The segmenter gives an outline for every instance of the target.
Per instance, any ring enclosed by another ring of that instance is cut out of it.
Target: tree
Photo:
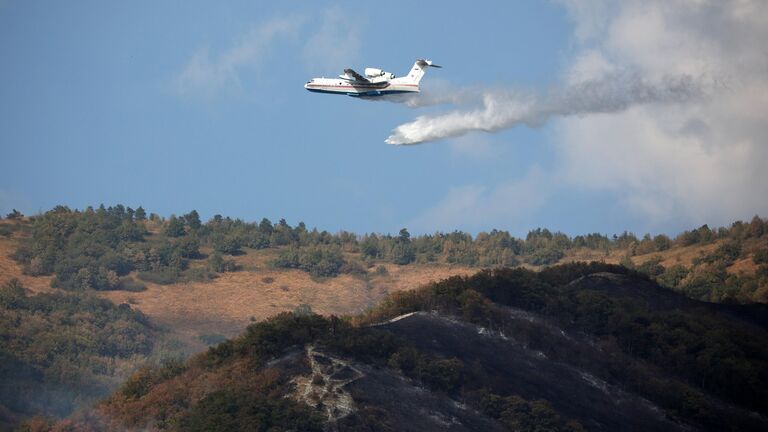
[[[365,236],[362,241],[361,248],[362,253],[366,257],[375,258],[379,257],[380,251],[378,243],[378,238],[375,234],[371,234]]]
[[[263,218],[259,224],[259,231],[263,234],[267,236],[271,235],[273,231],[273,226],[270,220],[266,218]]]
[[[224,259],[219,252],[214,252],[209,258],[208,262],[210,270],[220,273],[236,271],[237,269],[237,265],[234,260]]]
[[[655,249],[659,252],[667,250],[671,247],[671,241],[669,237],[663,234],[659,234],[654,237],[653,241],[655,245]]]
[[[415,252],[410,240],[410,235],[406,228],[400,229],[399,235],[392,250],[392,260],[395,264],[402,265],[407,265],[415,260]]]
[[[213,246],[214,250],[222,254],[236,255],[242,253],[241,249],[241,244],[238,238],[231,236],[227,236],[220,234],[216,234],[213,239]]]
[[[177,218],[175,215],[171,215],[171,216],[165,230],[166,235],[173,237],[179,237],[185,235],[184,222],[181,218]]]
[[[697,229],[698,233],[699,242],[704,243],[711,242],[714,238],[714,236],[711,230],[706,223],[703,225]]]
[[[199,257],[200,255],[199,249],[200,243],[196,235],[192,234],[192,235],[182,237],[176,244],[176,247],[179,251],[182,257],[194,259]]]
[[[199,215],[197,211],[193,209],[192,211],[187,214],[183,216],[184,220],[191,230],[196,231],[201,227],[201,221]]]
[[[399,234],[398,241],[403,242],[410,242],[410,234],[407,230],[406,228],[402,228],[399,232]]]
[[[679,286],[682,281],[688,276],[689,270],[680,264],[676,264],[666,269],[662,275],[660,275],[659,280],[661,283],[669,287],[675,288]]]
[[[748,227],[748,235],[751,237],[757,238],[763,235],[765,231],[764,223],[759,216],[755,215],[751,221]]]
[[[141,205],[135,211],[135,219],[138,221],[142,221],[146,220],[147,214],[146,216],[146,212]]]

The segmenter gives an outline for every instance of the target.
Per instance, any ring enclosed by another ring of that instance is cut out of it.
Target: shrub
[[[218,235],[213,238],[213,247],[215,251],[222,254],[237,255],[242,253],[241,247],[241,243],[238,238],[232,236]]]
[[[660,264],[663,259],[659,256],[652,257],[652,258],[637,266],[636,265],[636,270],[647,275],[651,277],[656,277],[662,275],[665,271],[664,266]]]
[[[130,277],[126,277],[121,280],[115,288],[117,290],[129,291],[134,292],[140,292],[146,290],[146,286],[140,282],[135,280]]]
[[[220,253],[216,252],[209,257],[208,263],[210,270],[218,273],[231,272],[236,271],[238,267],[235,261],[230,259],[224,259]]]
[[[678,264],[670,267],[665,270],[664,273],[659,276],[659,281],[666,286],[674,288],[678,287],[683,280],[688,276],[689,272],[690,271],[683,266]]]
[[[381,276],[385,276],[389,274],[387,269],[385,266],[381,265],[377,266],[374,272],[376,275]]]
[[[363,264],[358,261],[354,260],[355,261],[345,261],[339,270],[340,273],[358,275],[363,275],[367,274],[367,271]]]
[[[301,248],[290,248],[283,251],[271,263],[272,266],[279,268],[298,268],[307,272],[314,276],[323,277],[332,277],[338,275],[345,263],[340,247],[337,245],[321,245]]]
[[[737,241],[726,241],[718,247],[715,251],[703,257],[702,261],[708,263],[722,263],[727,266],[731,264],[741,256],[742,247],[741,243]]]

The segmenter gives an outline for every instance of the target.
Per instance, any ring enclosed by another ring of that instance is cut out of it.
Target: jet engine
[[[364,72],[366,76],[370,78],[382,76],[386,73],[380,69],[374,68],[366,68]]]

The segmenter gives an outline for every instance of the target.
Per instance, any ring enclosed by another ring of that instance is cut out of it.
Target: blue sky
[[[538,123],[507,125],[494,133],[473,131],[414,146],[393,146],[383,143],[396,127],[419,118],[489,110],[487,102],[467,101],[417,108],[390,102],[369,102],[346,97],[308,93],[302,86],[311,77],[336,75],[344,68],[380,67],[401,75],[421,56],[445,66],[428,72],[421,85],[425,96],[452,93],[542,95],[603,70],[626,69],[652,77],[681,71],[677,64],[656,65],[643,57],[645,51],[672,44],[664,38],[624,53],[622,25],[654,23],[648,12],[597,1],[598,9],[575,0],[558,2],[387,2],[383,4],[352,2],[176,2],[0,2],[0,209],[5,214],[13,207],[30,214],[60,204],[78,208],[101,203],[144,207],[165,216],[197,209],[205,219],[217,213],[249,220],[284,218],[331,231],[394,232],[405,225],[415,232],[506,229],[519,236],[540,225],[572,234],[596,231],[674,232],[704,223],[718,225],[768,211],[765,196],[719,201],[697,195],[695,184],[712,187],[694,176],[741,168],[749,173],[713,192],[729,194],[764,182],[744,164],[766,162],[762,128],[745,136],[746,154],[733,159],[727,147],[689,166],[680,167],[722,134],[712,133],[691,144],[689,138],[658,132],[700,122],[715,130],[734,116],[701,116],[701,104],[629,104],[617,113],[568,112]],[[655,143],[632,160],[622,160],[640,144],[621,144],[628,128]],[[635,174],[621,163],[644,166],[650,174]],[[676,110],[679,125],[666,125],[670,117],[664,110]],[[666,145],[674,155],[651,151]],[[595,141],[611,147],[593,147]]]

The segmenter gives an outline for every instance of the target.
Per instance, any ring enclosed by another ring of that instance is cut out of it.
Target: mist
[[[593,79],[550,90],[542,94],[527,90],[497,89],[493,90],[463,89],[450,96],[417,95],[387,99],[393,102],[399,102],[414,107],[449,103],[463,107],[443,114],[419,116],[415,120],[397,126],[385,142],[392,145],[413,145],[463,135],[473,131],[496,132],[515,127],[521,124],[531,127],[538,127],[555,117],[617,112],[642,104],[666,104],[683,103],[706,96],[707,80],[689,75],[667,76],[657,80],[646,79],[637,73],[622,72],[609,74],[599,79]]]

